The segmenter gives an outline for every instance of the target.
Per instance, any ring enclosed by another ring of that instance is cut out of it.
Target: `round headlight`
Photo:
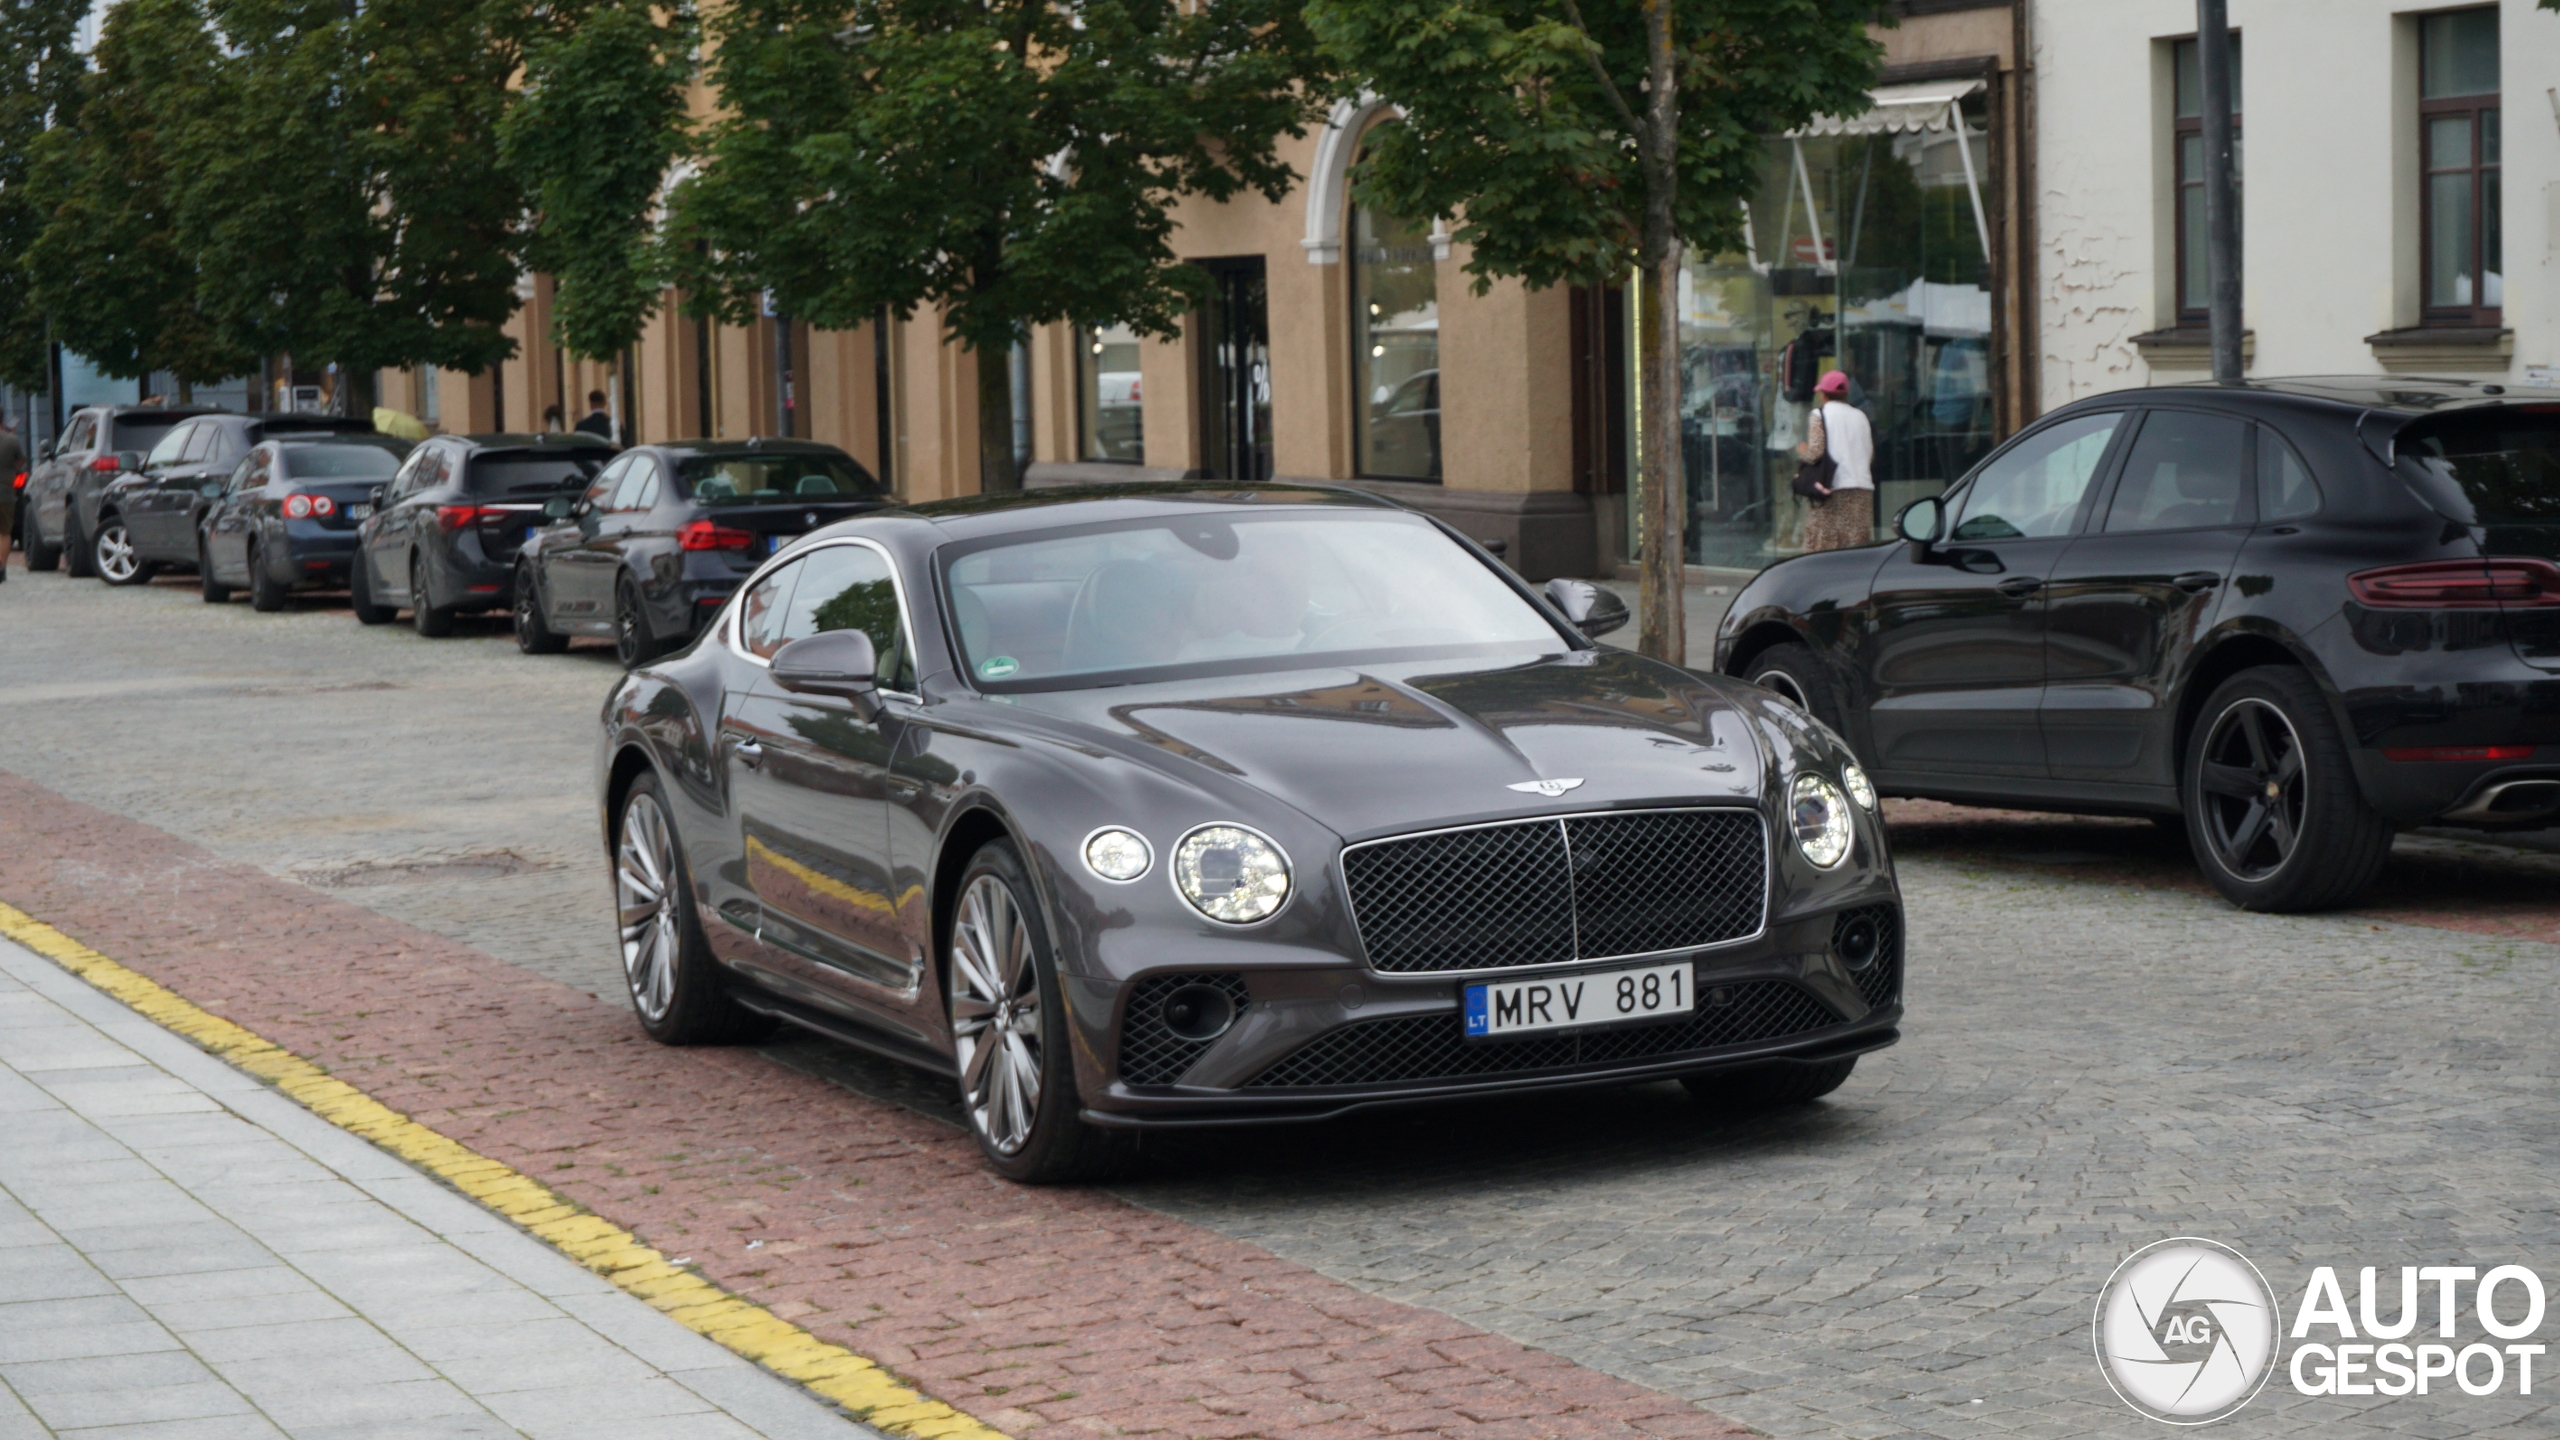
[[[1789,788],[1789,823],[1799,849],[1817,867],[1827,869],[1839,864],[1845,857],[1851,844],[1851,825],[1847,802],[1839,788],[1818,774],[1800,773]]]
[[[1192,831],[1179,842],[1171,862],[1175,886],[1189,903],[1207,917],[1228,924],[1250,924],[1264,919],[1275,913],[1287,899],[1291,883],[1286,858],[1275,844],[1251,829],[1229,824],[1212,824]]]
[[[1860,807],[1871,812],[1876,809],[1878,801],[1877,793],[1862,768],[1854,763],[1844,763],[1842,770],[1842,781],[1847,791]]]
[[[1108,881],[1123,883],[1141,878],[1152,865],[1152,851],[1145,839],[1131,830],[1117,827],[1107,827],[1096,831],[1085,840],[1083,855],[1087,867],[1097,876]]]

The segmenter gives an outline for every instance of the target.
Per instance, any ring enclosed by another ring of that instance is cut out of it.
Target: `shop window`
[[[1351,247],[1352,368],[1356,389],[1358,471],[1363,476],[1431,481],[1442,480],[1435,258],[1426,225],[1357,208]]]
[[[2184,40],[2174,45],[2175,233],[2178,320],[2182,323],[2203,324],[2210,320],[2209,237],[2204,190],[2205,177],[2202,88],[2199,47],[2196,40]],[[2231,99],[2235,211],[2241,198],[2241,37],[2230,37]]]
[[[1125,324],[1079,330],[1077,356],[1080,409],[1081,458],[1091,461],[1141,463],[1145,455],[1139,337]]]
[[[2428,15],[2420,21],[2420,118],[2422,264],[2425,316],[2428,323],[2493,326],[2501,323],[2502,289],[2498,16],[2494,8]]]

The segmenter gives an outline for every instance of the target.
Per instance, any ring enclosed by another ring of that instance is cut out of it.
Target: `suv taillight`
[[[496,513],[474,505],[441,505],[435,508],[438,525],[446,531],[455,531]]]
[[[720,526],[707,519],[696,519],[679,528],[678,536],[681,549],[689,551],[745,550],[754,544],[756,537],[751,532]]]
[[[88,468],[94,472],[103,473],[111,473],[122,469],[120,460],[115,455],[100,455],[88,462]]]
[[[2503,605],[2545,606],[2560,605],[2560,565],[2538,558],[2496,558],[2480,560],[2440,561],[2378,568],[2349,575],[2348,588],[2358,601],[2373,608],[2493,608]]]

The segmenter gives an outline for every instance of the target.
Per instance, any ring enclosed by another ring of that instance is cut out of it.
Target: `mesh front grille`
[[[1421,973],[1518,967],[1698,947],[1748,936],[1759,928],[1766,897],[1765,833],[1758,813],[1736,808],[1592,814],[1423,835],[1352,847],[1343,856],[1344,873],[1368,962],[1382,973]]]
[[[1166,998],[1183,987],[1198,984],[1225,991],[1240,1017],[1250,1001],[1244,980],[1234,974],[1176,974],[1152,976],[1134,988],[1124,1014],[1120,1051],[1120,1074],[1129,1085],[1167,1085],[1175,1083],[1215,1040],[1187,1040],[1173,1033],[1164,1022],[1161,1009]]]
[[[1467,1042],[1461,1016],[1455,1012],[1358,1022],[1326,1032],[1274,1064],[1248,1084],[1248,1089],[1364,1085],[1516,1074],[1627,1062],[1789,1037],[1840,1023],[1840,1017],[1808,993],[1786,982],[1762,980],[1708,989],[1697,1012],[1677,1023],[1503,1042]]]
[[[1903,966],[1901,923],[1898,908],[1890,905],[1878,905],[1841,912],[1835,921],[1834,936],[1835,950],[1841,931],[1856,918],[1865,917],[1875,921],[1880,933],[1880,942],[1875,960],[1862,970],[1853,970],[1851,974],[1859,990],[1872,1007],[1882,1008],[1898,1000]]]

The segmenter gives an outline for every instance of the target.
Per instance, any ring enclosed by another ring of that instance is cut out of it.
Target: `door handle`
[[[735,752],[742,763],[751,769],[760,767],[764,754],[763,746],[753,737],[741,737],[736,741]]]
[[[2199,571],[2182,574],[2175,577],[2172,582],[2177,588],[2192,594],[2201,593],[2218,585],[2221,577],[2212,572]]]
[[[2042,588],[2044,582],[2039,577],[2013,576],[1999,582],[1995,588],[2003,595],[2014,597],[2021,597],[2035,593]]]

